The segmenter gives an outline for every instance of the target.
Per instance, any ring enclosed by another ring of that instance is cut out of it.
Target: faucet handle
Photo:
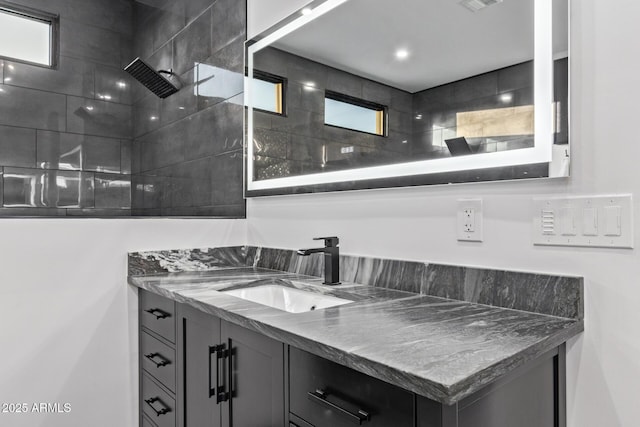
[[[313,240],[324,240],[325,242],[325,246],[328,247],[336,247],[339,243],[339,238],[334,236],[335,237],[321,237],[313,238]]]

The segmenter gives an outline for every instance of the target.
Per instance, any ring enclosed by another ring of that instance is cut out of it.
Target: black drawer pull
[[[154,308],[152,309],[148,309],[144,311],[155,316],[157,320],[165,319],[166,318],[171,317],[171,314],[164,311],[158,308]]]
[[[308,399],[314,402],[330,408],[347,417],[352,421],[360,425],[364,422],[370,420],[370,414],[365,411],[359,409],[357,413],[353,413],[331,402],[327,398],[327,393],[319,389],[314,392],[308,392]]]
[[[153,410],[156,414],[158,416],[164,415],[172,411],[171,410],[171,409],[164,404],[160,398],[157,397],[149,399],[145,399],[145,403],[147,403]],[[157,402],[163,407],[159,410],[157,409],[152,405]]]
[[[171,361],[162,356],[160,353],[151,353],[143,356],[148,359],[156,365],[156,368],[158,368],[172,364],[171,363]],[[156,359],[160,360],[158,361],[154,360]]]

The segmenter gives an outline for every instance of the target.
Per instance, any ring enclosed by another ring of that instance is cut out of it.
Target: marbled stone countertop
[[[350,283],[331,287],[322,285],[320,278],[251,267],[232,267],[199,272],[168,273],[145,276],[129,276],[129,284],[193,306],[203,311],[429,398],[448,405],[453,404],[521,365],[560,345],[583,330],[583,321],[545,315]],[[326,309],[294,314],[227,295],[218,291],[273,283],[351,299],[354,303]]]

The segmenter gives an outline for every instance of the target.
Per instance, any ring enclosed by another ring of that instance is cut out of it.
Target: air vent
[[[487,7],[500,3],[504,0],[462,0],[460,3],[462,6],[473,12],[476,12]]]

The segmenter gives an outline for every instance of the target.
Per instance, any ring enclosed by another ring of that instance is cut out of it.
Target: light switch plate
[[[591,247],[620,248],[633,248],[634,243],[633,222],[633,201],[631,195],[604,195],[602,196],[587,196],[563,198],[548,198],[534,199],[533,218],[533,244],[540,245]]]
[[[458,200],[457,221],[457,240],[464,241],[481,242],[483,239],[483,218],[482,199],[463,199]]]

